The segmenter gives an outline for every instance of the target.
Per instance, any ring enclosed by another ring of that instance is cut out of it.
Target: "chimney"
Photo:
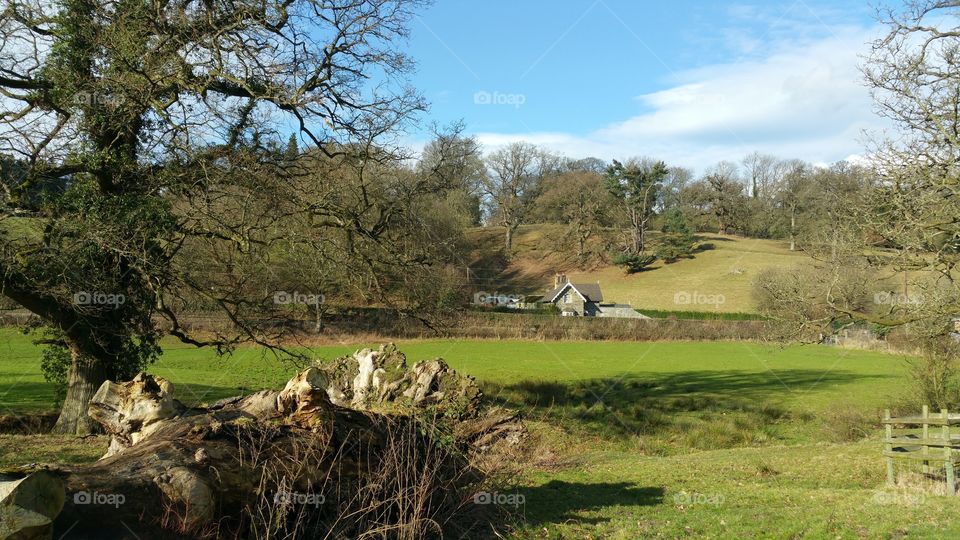
[[[557,288],[567,283],[568,280],[565,274],[561,273],[557,273],[555,276],[554,288]]]

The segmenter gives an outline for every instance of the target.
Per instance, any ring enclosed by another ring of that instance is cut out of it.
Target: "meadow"
[[[939,537],[960,532],[949,518],[960,509],[960,502],[928,493],[884,489],[884,464],[880,456],[878,413],[884,407],[903,404],[908,357],[816,346],[781,347],[754,343],[458,341],[421,340],[397,343],[412,361],[440,356],[456,369],[475,376],[492,400],[522,410],[531,432],[524,471],[500,488],[514,504],[512,536],[518,538],[630,538],[645,537],[816,538]],[[164,356],[149,370],[174,382],[177,395],[187,403],[199,403],[282,384],[298,367],[280,363],[255,348],[242,348],[228,358],[167,342]],[[0,406],[4,414],[22,414],[48,409],[54,392],[40,375],[38,350],[25,335],[0,329]],[[0,466],[49,461],[77,463],[96,459],[106,446],[103,436],[86,439],[0,434]],[[360,345],[343,343],[313,348],[318,360],[354,351]]]

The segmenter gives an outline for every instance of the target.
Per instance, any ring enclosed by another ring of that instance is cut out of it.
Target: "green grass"
[[[478,285],[487,290],[523,294],[542,293],[549,290],[555,272],[564,271],[573,282],[599,282],[606,301],[629,303],[639,310],[684,311],[719,313],[757,313],[753,294],[753,283],[759,273],[766,268],[789,268],[811,261],[803,252],[790,252],[787,241],[743,238],[730,235],[702,234],[697,236],[706,247],[691,258],[668,264],[658,261],[645,271],[627,275],[621,267],[603,266],[580,269],[569,240],[563,240],[563,227],[555,225],[530,225],[520,227],[515,235],[514,252],[509,261],[497,254],[502,244],[503,228],[485,227],[472,230],[467,235],[475,247],[471,268],[480,281]],[[652,232],[650,236],[655,241],[658,233]],[[608,240],[617,240],[615,234]],[[603,235],[596,235],[595,242]]]
[[[715,248],[697,253],[694,257],[669,264],[658,261],[648,270],[628,276],[618,267],[606,267],[586,273],[569,272],[570,280],[600,281],[606,299],[632,304],[637,309],[674,310],[733,313],[755,313],[757,309],[753,297],[753,282],[762,270],[773,267],[792,267],[809,260],[806,255],[789,251],[787,242],[771,240],[749,239],[726,235],[702,235],[704,242],[712,244]]]
[[[531,430],[532,463],[507,491],[524,495],[514,536],[522,538],[635,538],[650,537],[865,538],[902,537],[934,538],[960,534],[960,527],[952,518],[960,509],[958,501],[928,494],[921,506],[910,493],[884,490],[877,410],[898,403],[905,390],[905,357],[816,346],[778,347],[752,343],[457,341],[422,340],[398,343],[411,361],[442,356],[455,368],[475,376],[493,400],[522,410]],[[219,361],[212,353],[167,343],[165,355],[150,370],[174,382],[177,394],[186,402],[202,402],[282,384],[296,369],[248,348]],[[53,392],[39,374],[39,353],[27,338],[8,330],[0,330],[0,410],[14,413],[46,408]],[[0,466],[55,459],[75,463],[92,460],[103,451],[104,438],[85,441],[46,436],[21,437],[0,435]],[[357,349],[356,344],[316,347],[317,357],[329,358]]]
[[[842,350],[819,346],[780,346],[735,342],[560,342],[449,340],[418,340],[397,342],[411,362],[441,356],[454,368],[470,374],[510,400],[543,399],[536,385],[545,385],[544,395],[550,395],[549,385],[559,385],[570,391],[616,395],[654,391],[663,396],[730,396],[818,410],[851,396],[861,405],[878,406],[902,387],[903,359],[879,353]],[[174,382],[181,398],[188,402],[202,402],[283,384],[299,367],[283,363],[255,348],[240,348],[232,355],[218,359],[212,350],[197,349],[168,340],[164,342],[164,355],[149,370]],[[0,329],[0,407],[9,411],[49,408],[53,388],[43,380],[39,367],[39,348],[13,329]],[[361,345],[347,344],[313,348],[316,358],[333,358],[356,350]]]
[[[526,538],[815,538],[957,538],[960,526],[952,517],[960,508],[958,499],[883,489],[883,462],[878,456],[876,440],[847,444],[828,444],[705,451],[694,455],[652,458],[620,452],[589,451],[580,455],[575,467],[557,472],[540,472],[530,475],[526,485],[516,490],[525,496],[524,515],[527,523],[519,535]]]

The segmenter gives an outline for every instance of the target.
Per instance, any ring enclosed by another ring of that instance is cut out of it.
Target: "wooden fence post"
[[[942,436],[944,440],[945,464],[945,472],[947,488],[947,495],[952,496],[956,495],[955,472],[953,458],[953,449],[951,445],[950,434],[949,415],[947,409],[941,409],[941,413],[943,418],[944,423],[942,429]]]
[[[922,429],[922,433],[923,445],[921,450],[924,457],[927,457],[929,450],[927,443],[929,439],[929,426],[928,422],[929,416],[929,408],[927,405],[923,405],[922,410],[922,416],[923,420]],[[929,461],[924,460],[922,463],[922,470],[925,475],[929,475],[931,471],[930,470]]]
[[[889,455],[886,459],[887,477],[887,484],[890,486],[895,486],[895,474],[893,457]],[[893,435],[892,426],[889,422],[885,422],[885,433],[887,441],[885,447],[888,453],[892,451],[893,447],[890,441]],[[885,420],[889,421],[891,418],[890,410],[886,408],[884,415]]]

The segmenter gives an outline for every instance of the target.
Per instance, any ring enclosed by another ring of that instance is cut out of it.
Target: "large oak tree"
[[[86,434],[92,427],[85,410],[90,397],[105,379],[127,377],[157,355],[159,338],[167,332],[188,343],[226,348],[243,341],[276,345],[279,334],[269,320],[270,293],[252,283],[253,267],[269,263],[278,243],[290,240],[289,219],[308,219],[312,227],[340,231],[350,247],[361,243],[388,250],[384,237],[399,218],[403,202],[438,188],[430,181],[398,181],[381,190],[391,203],[370,196],[377,175],[402,156],[388,150],[395,129],[424,105],[404,81],[411,61],[396,49],[419,0],[6,0],[0,18],[0,154],[5,155],[0,230],[0,291],[45,321],[53,341],[70,352],[67,394],[56,431]],[[282,151],[289,132],[296,132],[313,154],[353,172],[349,198],[324,188],[332,182],[315,182],[325,166],[292,164]],[[230,319],[232,331],[198,337],[190,333],[180,316],[189,299],[200,298]],[[378,258],[365,251],[355,258],[373,266]]]

